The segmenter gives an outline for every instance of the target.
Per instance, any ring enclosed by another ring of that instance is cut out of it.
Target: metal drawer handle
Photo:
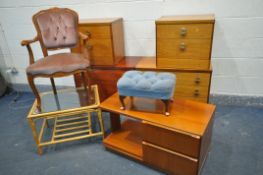
[[[194,92],[194,96],[197,97],[200,95],[199,90],[195,90]]]
[[[187,28],[183,27],[180,29],[180,35],[182,36],[186,36],[187,34]]]
[[[180,43],[179,47],[181,51],[185,51],[186,49],[186,44],[184,43]]]
[[[199,77],[197,77],[194,82],[196,83],[194,84],[200,84],[201,80]]]

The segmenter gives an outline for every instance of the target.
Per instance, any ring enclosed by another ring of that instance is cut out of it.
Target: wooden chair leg
[[[120,109],[123,110],[125,110],[125,106],[124,99],[127,97],[125,96],[121,96],[120,94],[119,98],[121,105]]]
[[[41,110],[41,101],[40,96],[34,83],[34,77],[31,75],[27,75],[27,77],[29,85],[31,88],[36,98],[37,102],[37,107],[40,112]]]
[[[162,99],[162,100],[165,105],[165,115],[168,116],[170,115],[169,108],[170,104],[170,100],[166,100]]]
[[[89,101],[92,99],[91,96],[91,88],[89,84],[89,78],[86,78],[86,76],[85,72],[81,72],[82,81],[84,88],[87,93],[87,97]],[[88,81],[88,85],[87,84]],[[86,87],[88,86],[88,88]]]
[[[50,78],[50,79],[52,85],[53,93],[56,94],[57,94],[57,92],[55,84],[54,78]]]
[[[90,96],[90,99],[93,99],[92,92],[91,79],[90,71],[89,69],[85,72],[87,73],[87,77],[86,81],[87,79],[88,92]]]

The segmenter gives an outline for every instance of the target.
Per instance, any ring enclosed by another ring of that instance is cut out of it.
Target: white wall
[[[21,47],[19,43],[23,39],[28,39],[33,37],[35,33],[31,20],[32,15],[40,10],[55,6],[72,8],[78,12],[81,18],[120,17],[124,17],[125,43],[126,54],[131,56],[140,55],[155,56],[155,20],[163,15],[190,14],[215,13],[216,19],[216,24],[214,38],[212,57],[214,72],[213,76],[211,93],[218,94],[252,95],[263,96],[263,13],[263,0],[133,0],[56,0],[50,1],[38,0],[0,0],[0,23],[2,27],[4,39],[0,36],[0,44],[2,52],[1,56],[7,66],[15,66],[19,71],[18,75],[10,77],[12,83],[27,83],[25,73],[25,68],[28,64],[28,57],[26,48]],[[55,81],[61,85],[68,85],[73,84],[72,77]],[[39,47],[35,46],[36,57],[40,57],[41,53]],[[43,85],[50,82],[46,80],[41,79],[37,82]]]

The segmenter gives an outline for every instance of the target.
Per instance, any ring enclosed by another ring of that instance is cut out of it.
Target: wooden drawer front
[[[208,95],[208,87],[202,87],[186,86],[177,86],[175,91],[174,98],[178,98],[183,97],[185,99],[203,99],[198,101],[204,101],[202,100],[207,99]]]
[[[177,98],[189,99],[198,101],[203,102],[207,102],[209,94],[209,86],[211,73],[185,73],[177,72],[176,75],[176,87],[174,97]]]
[[[198,136],[187,134],[182,133],[170,130],[157,126],[153,124],[150,124],[146,122],[143,122],[143,140],[171,150],[197,158],[199,154],[200,139],[199,136]]]
[[[192,86],[202,86],[207,87],[209,86],[210,78],[211,74],[209,73],[187,73],[181,72],[177,72],[175,73],[176,77],[176,86],[181,86],[185,85]]]
[[[161,57],[171,57],[175,59],[209,59],[210,57],[210,48],[211,40],[209,39],[185,39],[181,40],[167,39],[158,39],[157,42],[157,55],[158,59]]]
[[[90,39],[97,39],[106,38],[110,39],[111,37],[111,32],[110,25],[96,25],[92,26],[86,25],[81,26],[83,25],[79,26],[79,30],[83,33],[89,35]]]
[[[210,60],[186,59],[178,59],[170,57],[161,57],[157,59],[157,67],[160,68],[166,68],[183,69],[209,69],[210,65]]]
[[[187,156],[182,155],[177,153],[160,147],[146,142],[143,142],[143,161],[153,166],[155,166],[163,170],[169,174],[184,175],[196,175],[198,171],[198,160]]]
[[[214,24],[176,24],[178,25],[172,24],[167,24],[163,25],[157,25],[157,38],[197,38],[199,39],[210,38],[212,37],[213,25]]]

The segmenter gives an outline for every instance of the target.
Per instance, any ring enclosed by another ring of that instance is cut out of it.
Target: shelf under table
[[[142,161],[142,143],[141,132],[142,128],[141,123],[140,121],[128,120],[127,120],[123,122],[120,130],[113,132],[103,141],[105,147],[120,153],[124,154],[133,158],[137,160]]]

